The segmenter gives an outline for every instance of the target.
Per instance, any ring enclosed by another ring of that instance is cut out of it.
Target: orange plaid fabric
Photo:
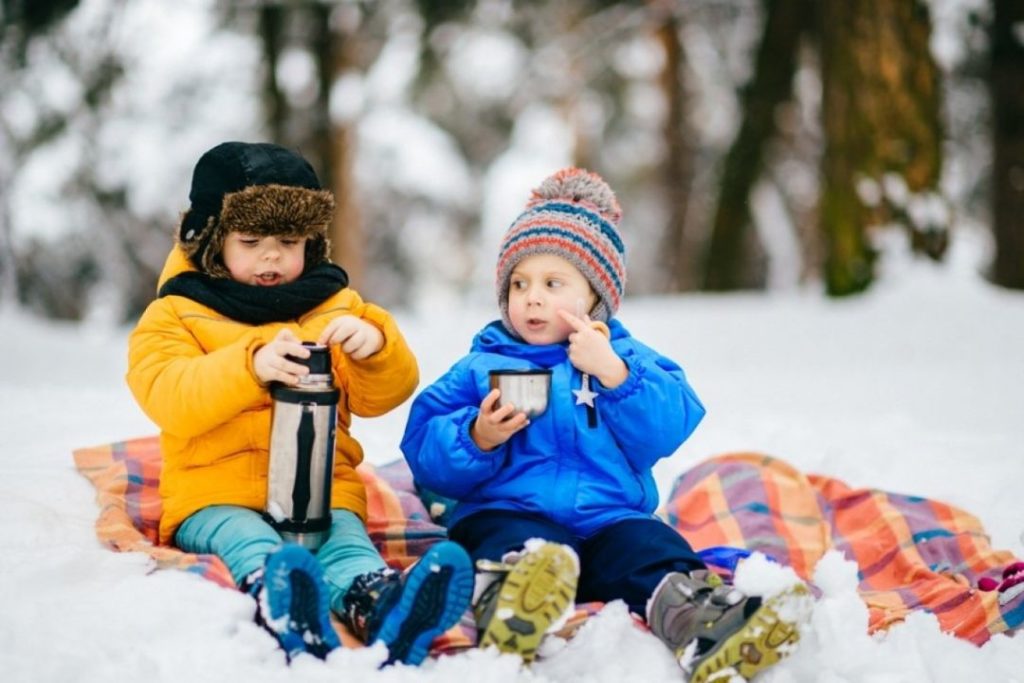
[[[975,590],[980,577],[999,577],[1002,568],[1016,560],[1010,552],[993,550],[978,519],[968,513],[940,502],[873,489],[853,489],[837,479],[803,474],[780,459],[759,454],[739,453],[710,458],[683,474],[677,481],[662,513],[698,552],[717,545],[758,551],[794,568],[808,582],[815,566],[828,549],[838,549],[859,565],[860,593],[869,609],[871,630],[883,629],[903,619],[911,610],[924,609],[935,614],[944,630],[980,645],[993,634],[1014,632],[1024,621],[1024,594],[1001,606],[995,593]],[[161,460],[157,437],[148,437],[75,450],[75,466],[95,485],[100,513],[95,525],[98,538],[114,550],[144,552],[154,560],[154,568],[174,568],[195,572],[222,585],[235,586],[226,566],[215,556],[191,554],[156,543],[161,507],[158,488]],[[445,529],[433,522],[416,492],[411,475],[403,460],[375,468],[365,464],[358,468],[368,492],[369,534],[388,564],[400,570],[413,564],[432,544],[446,537]],[[437,639],[431,650],[435,654],[473,647],[477,635],[469,612],[461,623]],[[566,631],[573,631],[601,607],[599,603],[580,604]],[[346,646],[358,646],[358,642],[338,625]]]
[[[665,511],[670,521],[698,551],[717,545],[759,551],[792,568],[808,582],[816,564],[829,549],[837,549],[859,566],[859,592],[869,609],[871,631],[882,629],[905,618],[910,611],[923,609],[935,614],[943,630],[980,645],[995,634],[1013,632],[1024,622],[1024,594],[1001,606],[996,593],[977,591],[978,580],[985,576],[998,577],[1003,568],[1016,560],[1010,552],[994,550],[977,517],[946,503],[874,489],[854,489],[829,476],[805,475],[779,459],[753,452],[722,455],[699,464],[678,479]]]

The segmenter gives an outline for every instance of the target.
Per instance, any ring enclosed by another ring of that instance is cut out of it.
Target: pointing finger
[[[560,309],[556,312],[577,331],[582,331],[588,327],[586,323],[582,319],[563,309]]]

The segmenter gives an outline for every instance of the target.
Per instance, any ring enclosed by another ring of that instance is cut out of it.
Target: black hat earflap
[[[190,260],[197,269],[203,270],[203,258],[218,223],[217,212],[212,212],[202,205],[194,205],[183,214],[178,235],[178,241],[181,247]]]
[[[179,234],[179,241],[184,245],[194,243],[200,238],[202,233],[209,223],[214,214],[203,211],[198,206],[193,206],[185,212],[182,218]]]

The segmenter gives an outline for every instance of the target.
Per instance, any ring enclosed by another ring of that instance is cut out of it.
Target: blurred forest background
[[[631,294],[811,287],[828,296],[850,296],[869,289],[890,249],[940,262],[962,230],[983,233],[990,248],[982,277],[1007,288],[1024,289],[1024,0],[532,0],[0,0],[0,302],[51,317],[125,323],[149,302],[187,196],[192,167],[201,153],[224,139],[269,140],[301,150],[339,199],[333,238],[335,255],[364,295],[385,305],[413,308],[437,301],[490,301],[497,241],[543,176],[570,162],[597,171],[615,188],[623,205]]]

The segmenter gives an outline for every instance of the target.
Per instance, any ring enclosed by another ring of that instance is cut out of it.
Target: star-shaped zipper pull
[[[591,429],[597,427],[597,415],[594,401],[599,395],[592,391],[590,385],[590,374],[583,372],[581,375],[581,385],[579,389],[572,391],[576,398],[576,405],[587,405],[588,425]],[[576,316],[579,318],[585,318],[584,307],[584,300],[578,299],[576,303]],[[607,326],[602,323],[590,321],[591,326],[607,335]],[[601,327],[594,326],[599,324]]]
[[[581,385],[580,389],[573,390],[573,393],[576,397],[576,405],[586,405],[588,427],[593,428],[597,428],[597,414],[594,402],[598,395],[590,389],[590,376],[586,373],[582,373]]]
[[[573,390],[573,393],[576,397],[576,405],[586,405],[592,409],[594,406],[594,401],[599,395],[590,389],[590,379],[589,374],[583,372],[580,389]]]

